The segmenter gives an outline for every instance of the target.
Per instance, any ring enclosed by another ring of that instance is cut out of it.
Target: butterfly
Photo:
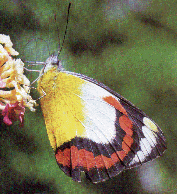
[[[42,97],[40,101],[50,143],[54,151],[57,163],[63,172],[75,181],[81,182],[81,171],[84,171],[88,178],[94,183],[102,182],[117,175],[124,170],[132,168],[154,159],[159,156],[161,156],[166,148],[166,141],[162,131],[157,124],[142,111],[136,107],[122,96],[96,80],[81,74],[68,71],[65,71],[57,56],[52,55],[47,59],[39,77],[37,88]]]

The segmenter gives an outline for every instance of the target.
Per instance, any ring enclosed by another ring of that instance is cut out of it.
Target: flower
[[[25,108],[24,106],[20,106],[20,104],[21,103],[17,102],[13,104],[7,104],[5,108],[2,112],[2,114],[4,117],[3,122],[7,124],[7,125],[11,125],[12,123],[12,121],[14,121],[18,120],[18,117],[20,121],[23,125],[24,118]]]
[[[34,106],[35,104],[36,106],[36,101],[31,98],[30,93],[30,82],[24,74],[24,63],[20,60],[22,59],[13,59],[12,56],[20,54],[12,48],[13,45],[11,41],[9,36],[0,34],[0,115],[1,113],[4,118],[3,117],[3,122],[8,125],[11,125],[13,120],[14,121],[19,119],[22,124],[23,120],[25,111],[25,107],[28,107],[31,111],[35,111]]]

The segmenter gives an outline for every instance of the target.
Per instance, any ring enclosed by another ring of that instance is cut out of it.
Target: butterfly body
[[[100,182],[119,174],[122,170],[134,167],[151,160],[161,155],[166,148],[165,139],[161,130],[147,115],[120,95],[101,83],[84,75],[67,71],[64,70],[60,62],[52,56],[48,59],[38,82],[38,91],[42,94],[43,90],[45,95],[41,100],[41,107],[43,112],[48,135],[51,145],[54,150],[56,159],[59,166],[67,175],[72,177],[76,181],[81,181],[80,172],[84,171],[94,183]]]

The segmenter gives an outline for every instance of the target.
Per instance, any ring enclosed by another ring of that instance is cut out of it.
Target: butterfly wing
[[[148,116],[120,95],[101,83],[93,79],[83,75],[66,71],[56,71],[53,69],[44,74],[39,83],[38,90],[45,90],[46,96],[41,99],[41,104],[44,117],[50,142],[55,152],[56,159],[59,166],[67,175],[72,177],[76,181],[81,181],[80,172],[84,171],[92,182],[96,183],[115,176],[125,169],[137,166],[143,163],[151,160],[161,155],[166,148],[165,139],[161,130]]]

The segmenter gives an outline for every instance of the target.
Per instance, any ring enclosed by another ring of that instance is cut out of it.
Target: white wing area
[[[113,96],[115,98],[113,95],[104,89],[92,83],[88,82],[85,82],[87,83],[83,85],[82,90],[82,97],[84,104],[84,109],[86,117],[85,120],[84,124],[86,129],[86,136],[93,141],[97,143],[106,143],[111,142],[112,139],[115,138],[116,134],[115,124],[116,114],[116,109],[109,104],[104,101],[103,97],[109,96]]]

